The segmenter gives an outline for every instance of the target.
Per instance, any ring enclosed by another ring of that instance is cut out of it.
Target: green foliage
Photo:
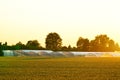
[[[67,46],[63,46],[61,49],[61,51],[77,51],[77,48],[75,47],[71,47],[71,45]]]
[[[27,42],[26,47],[29,49],[40,49],[40,47],[41,47],[39,42],[36,40],[31,40]]]
[[[102,35],[97,35],[94,40],[89,41],[88,39],[83,39],[85,38],[80,37],[77,42],[77,50],[80,51],[88,51],[101,52],[109,52],[107,51],[111,52],[109,51],[113,52],[112,51],[120,50],[119,45],[118,44],[114,44],[116,43],[106,35],[104,34],[100,34]]]
[[[78,51],[89,51],[89,40],[87,39],[83,39],[85,38],[80,37],[77,42],[77,47]]]
[[[2,43],[0,41],[0,56],[3,56],[4,55],[2,51],[3,50],[2,47]]]
[[[100,35],[96,36],[94,40],[91,41],[90,46],[90,51],[102,51],[100,52],[109,51],[115,51],[115,42],[106,35]]]
[[[26,45],[20,42],[19,42],[14,45],[8,46],[6,41],[4,44],[0,43],[1,48],[0,52],[2,56],[2,53],[3,55],[2,50],[18,50],[23,49],[42,50],[46,50],[61,51],[92,51],[101,52],[120,51],[120,47],[119,47],[118,43],[115,43],[114,40],[110,39],[106,34],[97,35],[94,40],[91,40],[90,42],[90,40],[86,38],[80,37],[79,38],[76,43],[76,46],[78,47],[71,47],[71,45],[67,46],[62,46],[62,40],[58,33],[54,33],[56,32],[52,33],[49,33],[46,37],[45,44],[46,48],[43,48],[37,40],[29,40]]]
[[[18,50],[21,49],[26,49],[26,46],[21,42],[17,42],[19,43],[15,43],[17,44],[15,45]]]
[[[2,50],[0,50],[0,56],[4,56],[4,52],[3,54]]]
[[[54,33],[49,33],[46,38],[46,43],[45,41],[46,47],[46,49],[53,50],[60,50],[62,46],[61,47],[62,43],[62,40],[59,35],[60,34]]]

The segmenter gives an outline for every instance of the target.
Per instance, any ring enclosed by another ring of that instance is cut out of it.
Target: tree
[[[67,46],[62,46],[61,50],[64,51],[72,51],[72,48],[70,44],[67,48]]]
[[[17,49],[26,49],[25,43],[24,45],[23,43],[19,41],[19,42],[15,44],[17,45],[15,45]]]
[[[5,54],[1,51],[3,50],[2,47],[2,43],[0,41],[0,56],[3,56]]]
[[[116,51],[120,51],[120,48],[118,43],[115,44],[115,49]]]
[[[29,40],[26,45],[27,48],[30,49],[40,49],[41,48],[40,43],[36,40]]]
[[[68,51],[71,51],[72,49],[71,45],[68,46]]]
[[[81,37],[80,37],[77,42],[77,47],[78,51],[89,51],[89,40],[87,38],[85,39]]]
[[[97,36],[96,35],[95,39],[90,42],[90,51],[102,51],[100,52],[109,51],[115,51],[115,45],[114,41],[107,36],[108,35],[102,34]]]
[[[68,50],[67,46],[62,46],[61,50],[63,51],[67,51]]]
[[[46,47],[46,49],[53,50],[60,50],[62,46],[61,47],[62,43],[62,40],[59,35],[60,34],[54,33],[49,33],[46,38],[46,43],[45,41]]]
[[[5,44],[2,44],[2,48],[3,50],[7,50],[7,45],[8,47],[7,42],[3,43]]]
[[[109,43],[109,37],[106,35],[101,35],[103,34],[96,36],[94,40],[92,41],[91,45],[92,49],[93,49],[96,51],[107,51],[107,50]],[[92,50],[92,51],[93,51],[93,50]]]
[[[6,42],[2,45],[7,46],[7,42]]]
[[[89,47],[90,49],[88,50],[93,51],[99,51],[98,48],[95,48],[99,46],[100,45],[96,44],[95,40],[91,40],[90,43]]]
[[[115,48],[115,42],[111,39],[110,41],[109,39],[108,50],[109,51],[115,51],[116,46]]]

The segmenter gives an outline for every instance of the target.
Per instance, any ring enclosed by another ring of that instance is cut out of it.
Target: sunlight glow
[[[0,41],[3,42],[7,41],[10,44],[14,44],[20,41],[24,43],[25,43],[29,40],[35,39],[39,40],[42,45],[44,46],[45,39],[47,34],[51,32],[56,32],[60,35],[63,40],[63,45],[67,45],[71,44],[72,46],[76,46],[76,42],[80,36],[89,38],[90,39],[94,39],[95,36],[99,34],[106,34],[117,42],[120,43],[120,33],[119,29],[120,25],[120,9],[119,11],[120,5],[119,6],[120,2],[119,0],[1,0],[0,3]]]

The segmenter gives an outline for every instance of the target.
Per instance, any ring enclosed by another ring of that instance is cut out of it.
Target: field
[[[93,57],[95,58],[89,57],[71,57],[67,58],[59,57],[58,58],[52,57],[0,57],[0,80],[120,80],[120,58],[111,58],[113,57],[105,58],[101,58]]]

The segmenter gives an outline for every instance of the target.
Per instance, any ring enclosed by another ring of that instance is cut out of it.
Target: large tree
[[[49,33],[46,38],[45,45],[46,43],[46,49],[53,50],[60,50],[62,45],[62,40],[58,33],[54,33],[56,32],[53,33]]]
[[[41,48],[40,43],[36,40],[29,40],[26,45],[27,48],[30,49],[40,49]]]
[[[96,35],[95,39],[90,42],[90,50],[93,51],[104,51],[102,52],[107,51],[114,51],[115,50],[115,46],[114,41],[107,36],[108,35],[102,34],[97,36]]]
[[[109,40],[108,49],[108,51],[115,51],[116,47],[114,46],[116,46],[114,41],[113,40]]]
[[[19,41],[19,42],[15,44],[17,45],[15,45],[17,49],[26,49],[26,47],[23,43]]]
[[[86,38],[87,39],[80,37],[77,42],[77,47],[78,51],[89,51],[89,40]]]

